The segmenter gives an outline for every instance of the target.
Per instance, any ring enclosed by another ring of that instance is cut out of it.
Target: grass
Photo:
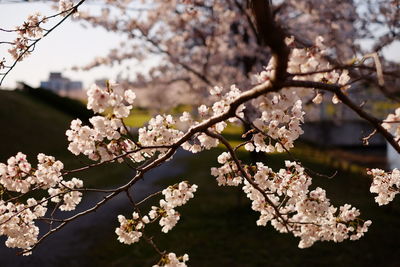
[[[124,120],[125,124],[131,127],[133,127],[138,128],[143,126],[150,120],[152,116],[147,111],[138,109],[133,109],[133,110],[130,115],[130,116],[125,119]]]
[[[0,161],[3,162],[10,156],[15,154],[20,151],[24,151],[31,159],[35,157],[38,151],[58,156],[65,155],[67,142],[65,136],[65,130],[69,127],[68,122],[71,119],[66,115],[36,100],[21,92],[15,91],[0,91],[0,120],[2,124],[2,130],[0,134],[2,142],[0,149]]]
[[[9,157],[14,155],[18,152],[22,152],[28,155],[28,159],[34,166],[37,162],[36,157],[39,152],[54,156],[63,162],[66,169],[71,169],[84,166],[92,162],[82,157],[76,157],[67,150],[68,142],[64,132],[70,127],[70,122],[73,118],[38,99],[30,96],[24,92],[16,91],[0,91],[0,121],[3,127],[0,132],[0,140],[2,140],[0,147],[0,162],[5,162]],[[127,177],[131,171],[127,168],[118,164],[110,165],[100,168],[96,168],[85,172],[74,174],[79,178],[83,179],[86,186],[108,187],[123,182]],[[111,176],[116,178],[110,179]]]

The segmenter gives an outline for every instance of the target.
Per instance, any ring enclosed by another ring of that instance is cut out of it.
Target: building
[[[82,98],[83,94],[83,85],[81,81],[72,81],[68,78],[62,76],[62,73],[58,72],[51,72],[47,81],[43,81],[40,83],[40,87],[43,88],[51,90],[56,93],[63,96],[66,96],[74,98]]]

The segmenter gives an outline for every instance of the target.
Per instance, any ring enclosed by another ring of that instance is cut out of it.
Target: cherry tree
[[[107,6],[100,15],[94,15],[83,9],[84,0],[77,2],[60,0],[58,13],[47,17],[37,14],[29,16],[26,22],[15,29],[0,29],[17,35],[16,39],[0,42],[9,47],[10,58],[1,60],[2,81],[17,63],[25,59],[36,45],[67,18],[74,17],[130,36],[130,43],[104,57],[95,59],[87,68],[132,59],[141,60],[154,54],[161,57],[160,65],[135,78],[162,87],[168,87],[180,80],[193,92],[201,97],[196,98],[197,112],[177,115],[159,114],[154,117],[133,136],[123,120],[137,103],[136,95],[127,82],[108,82],[105,88],[94,85],[87,90],[88,100],[87,107],[95,113],[87,126],[79,119],[74,119],[66,133],[69,143],[68,149],[73,155],[86,155],[94,163],[75,170],[65,170],[64,164],[53,157],[39,153],[36,168],[21,152],[0,164],[0,183],[5,193],[0,201],[0,233],[7,237],[6,246],[21,249],[21,254],[28,255],[41,243],[68,224],[100,208],[118,195],[125,194],[132,205],[132,216],[119,215],[116,219],[121,224],[115,231],[119,242],[129,245],[145,239],[161,257],[156,266],[186,266],[189,256],[161,250],[146,233],[147,224],[159,224],[161,232],[168,233],[178,223],[181,215],[177,210],[195,196],[197,185],[184,180],[138,202],[134,201],[129,191],[146,173],[173,158],[179,148],[196,154],[221,145],[227,150],[217,157],[218,165],[209,170],[219,186],[240,187],[251,202],[251,208],[259,213],[258,226],[272,225],[279,233],[290,233],[299,239],[299,248],[307,248],[319,241],[341,242],[348,239],[357,240],[366,233],[372,221],[362,217],[358,209],[348,204],[337,207],[331,204],[328,193],[322,188],[312,186],[312,173],[297,160],[286,161],[284,169],[274,170],[268,166],[268,161],[245,164],[236,151],[242,147],[248,151],[262,154],[276,152],[289,154],[303,131],[306,105],[319,105],[323,100],[346,106],[374,127],[374,132],[364,138],[365,144],[375,134],[381,134],[396,151],[400,153],[400,108],[383,119],[377,117],[351,96],[352,88],[367,84],[375,87],[386,96],[396,99],[394,90],[399,78],[398,64],[379,55],[381,51],[398,40],[400,1],[382,1],[331,0],[277,1],[253,0],[249,1],[211,1],[205,0],[159,1],[106,1]],[[127,163],[135,170],[135,176],[126,183],[113,189],[86,188],[81,179],[73,177],[82,171],[112,162]],[[378,169],[366,170],[372,179],[370,191],[376,194],[375,200],[380,205],[388,204],[400,190],[400,174],[397,168],[388,172]],[[105,197],[92,207],[67,218],[57,218],[52,210],[73,211],[87,192],[103,193]],[[246,124],[252,129],[245,134],[249,137],[236,147],[222,135],[229,123]],[[158,204],[145,211],[140,204],[151,198],[161,198]],[[40,233],[37,221],[45,221],[53,226],[48,232]],[[360,40],[370,39],[374,44],[363,49]],[[39,199],[34,197],[36,191],[46,195]]]
[[[154,103],[154,96],[161,90],[169,92],[172,88],[190,93],[191,99],[182,98],[173,102],[184,101],[192,103],[206,96],[207,88],[217,85],[228,87],[234,79],[236,85],[248,87],[252,84],[254,74],[259,73],[267,63],[271,55],[263,40],[266,36],[257,31],[257,26],[248,7],[248,1],[192,1],[183,6],[178,0],[174,5],[163,1],[145,1],[141,9],[130,11],[129,7],[118,2],[113,6],[105,8],[100,14],[82,11],[77,19],[123,35],[128,39],[119,47],[110,51],[109,55],[98,57],[82,69],[87,69],[106,64],[110,65],[134,59],[138,62],[144,61],[153,56],[157,57],[159,64],[137,78],[129,76],[129,83],[144,83],[156,93],[150,95]],[[372,2],[350,1],[275,1],[271,11],[274,18],[282,27],[285,35],[295,37],[295,46],[304,48],[313,46],[315,38],[322,36],[328,48],[325,58],[332,66],[346,68],[351,72],[351,76],[360,83],[364,81],[379,85],[374,68],[369,64],[355,68],[355,60],[363,61],[396,41],[396,3],[388,1]],[[394,73],[399,68],[387,60],[382,64],[389,64],[390,72]],[[367,48],[360,46],[360,39],[374,42]],[[392,90],[390,81],[386,81],[384,88],[389,95]],[[161,98],[162,106],[170,104]],[[380,35],[376,34],[378,26]],[[130,16],[123,15],[132,12]]]

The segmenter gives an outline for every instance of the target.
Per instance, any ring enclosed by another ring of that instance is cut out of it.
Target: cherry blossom
[[[180,182],[179,184],[175,186],[171,186],[163,190],[162,193],[165,197],[165,201],[170,205],[174,207],[177,207],[186,204],[186,203],[189,199],[194,197],[194,193],[197,189],[197,185],[191,185],[191,186],[186,182]]]
[[[118,240],[122,243],[127,244],[129,245],[133,243],[138,242],[142,234],[141,229],[142,231],[145,225],[145,224],[149,223],[149,220],[147,216],[140,218],[138,213],[134,212],[132,215],[132,219],[126,219],[123,215],[119,215],[118,218],[120,225],[115,231],[118,236]]]
[[[285,161],[286,169],[280,169],[279,172],[275,172],[261,163],[257,163],[256,172],[249,182],[246,180],[243,189],[247,196],[252,202],[252,209],[261,213],[257,225],[265,226],[269,222],[277,231],[285,233],[292,232],[294,236],[300,237],[299,247],[304,248],[309,247],[317,241],[328,241],[341,242],[346,239],[356,240],[363,236],[372,221],[363,221],[358,218],[360,212],[355,208],[347,204],[338,208],[332,206],[323,189],[318,187],[310,192],[311,178],[304,172],[304,168],[294,162]]]
[[[171,186],[163,190],[162,193],[165,196],[165,200],[162,198],[159,202],[159,207],[153,205],[149,215],[150,219],[154,220],[160,217],[159,223],[162,228],[162,232],[167,233],[176,225],[180,218],[180,214],[173,208],[186,204],[189,199],[194,197],[193,193],[197,190],[197,185],[190,185],[186,182],[182,182],[176,185]]]
[[[158,264],[152,266],[155,267],[159,267],[163,266],[168,267],[185,267],[187,266],[185,262],[186,262],[190,259],[189,258],[188,254],[184,254],[183,256],[176,256],[176,254],[172,252],[169,253],[164,255],[161,259]]]
[[[285,161],[285,167],[274,171],[265,160],[245,164],[236,152],[239,148],[255,153],[289,153],[303,132],[302,126],[307,118],[306,109],[328,101],[338,106],[346,106],[372,125],[400,153],[400,108],[396,110],[382,121],[349,97],[353,89],[365,82],[385,93],[388,76],[393,84],[397,83],[396,69],[389,59],[380,59],[377,53],[395,40],[398,17],[395,2],[381,1],[375,5],[370,1],[366,1],[363,8],[357,8],[355,1],[272,1],[250,1],[248,6],[242,1],[142,1],[145,11],[139,11],[142,16],[129,16],[130,1],[112,1],[98,16],[86,11],[79,11],[79,19],[91,24],[129,36],[126,44],[89,64],[87,69],[103,64],[110,64],[133,58],[143,62],[148,54],[159,56],[159,65],[151,68],[147,73],[138,74],[135,80],[115,82],[109,81],[104,88],[94,85],[87,90],[88,97],[87,108],[93,110],[95,114],[86,126],[79,118],[72,121],[66,135],[69,142],[68,150],[77,156],[83,154],[95,162],[87,166],[69,171],[64,169],[64,164],[51,156],[38,154],[38,165],[34,167],[21,152],[0,164],[0,184],[7,196],[0,199],[0,235],[6,236],[6,246],[20,248],[24,255],[29,254],[38,244],[70,222],[95,210],[120,194],[126,194],[134,211],[131,219],[119,214],[119,226],[115,231],[120,242],[129,245],[145,239],[162,258],[155,266],[185,266],[189,255],[178,256],[174,253],[161,251],[151,239],[146,237],[147,224],[158,223],[163,233],[168,233],[176,226],[182,215],[176,210],[194,197],[198,186],[185,181],[148,196],[138,203],[130,196],[130,189],[151,170],[172,159],[179,148],[195,153],[221,146],[227,149],[215,159],[221,166],[211,168],[211,175],[216,178],[219,186],[239,186],[251,202],[251,208],[260,215],[255,224],[262,226],[270,225],[280,233],[290,233],[299,239],[299,248],[307,248],[319,241],[339,242],[359,239],[368,231],[371,221],[362,219],[360,211],[351,205],[333,206],[324,188],[312,186],[313,179],[300,161]],[[128,182],[113,189],[84,188],[82,180],[76,178],[68,179],[68,175],[112,162],[126,163],[135,173]],[[11,31],[17,34],[8,51],[16,62],[22,60],[38,41],[54,29],[46,30],[43,24],[53,17],[35,14],[28,17],[24,24]],[[160,112],[139,129],[131,129],[125,125],[123,119],[134,113],[133,106],[140,105],[133,88],[143,85],[154,88],[153,97],[158,96]],[[370,191],[379,195],[374,198],[379,205],[389,204],[399,191],[400,181],[398,168],[388,172],[377,168],[367,171],[373,180]],[[55,218],[54,210],[73,211],[81,201],[85,190],[105,195],[95,206],[65,218]],[[192,112],[168,114],[167,93],[177,88],[187,92],[189,97],[173,100],[175,105],[185,102],[192,105]],[[235,147],[224,136],[229,123],[248,127],[243,136],[243,143]],[[84,1],[61,0],[58,4],[59,16],[64,18],[77,13],[77,9]],[[164,197],[147,212],[143,214],[141,202],[160,194]],[[363,38],[379,40],[369,54],[356,43]],[[51,230],[39,236],[38,219],[49,223]],[[371,32],[368,22],[382,25],[381,33]],[[46,195],[39,199],[28,196],[32,192]],[[0,68],[8,68],[4,59],[0,63]],[[47,216],[48,205],[55,205]],[[387,20],[382,22],[379,15],[387,16]]]
[[[34,224],[34,220],[45,215],[47,208],[47,201],[42,200],[38,201],[30,197],[26,202],[28,204],[14,204],[9,202],[7,203],[2,200],[0,202],[0,209],[1,213],[0,218],[0,235],[6,235],[7,239],[5,243],[7,247],[16,248],[28,249],[37,242],[39,232],[39,228]],[[27,253],[23,255],[30,255]]]
[[[400,185],[400,171],[394,168],[392,172],[388,173],[383,170],[379,169],[372,169],[368,171],[368,174],[372,176],[373,180],[370,189],[371,193],[375,193],[379,195],[375,197],[375,201],[380,205],[386,205],[394,199],[395,195],[399,193]]]
[[[63,211],[70,211],[75,209],[80,202],[82,198],[82,193],[73,189],[80,188],[84,185],[81,179],[73,178],[69,181],[63,182],[56,188],[51,188],[47,191],[51,197],[51,201],[57,203],[62,202],[63,204],[59,206],[59,209]]]

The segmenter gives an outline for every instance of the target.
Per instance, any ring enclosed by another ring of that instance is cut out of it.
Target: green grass
[[[19,91],[0,91],[0,120],[2,127],[0,133],[0,140],[2,140],[0,147],[0,162],[5,162],[10,156],[14,156],[18,152],[22,152],[28,155],[28,159],[34,167],[37,161],[36,157],[39,152],[54,156],[63,162],[66,170],[84,166],[92,162],[83,157],[76,157],[67,150],[68,142],[64,132],[70,127],[70,122],[73,118],[38,99]],[[118,164],[110,164],[103,167],[80,173],[76,173],[75,176],[84,180],[84,184],[89,187],[95,186],[100,187],[112,186],[125,181],[131,171],[127,168]]]
[[[72,119],[60,112],[21,92],[14,91],[10,92],[6,91],[0,91],[0,119],[2,126],[0,133],[0,137],[2,141],[0,148],[0,159],[2,163],[10,156],[15,154],[20,151],[25,152],[32,160],[40,150],[42,153],[52,154],[58,156],[65,155],[67,142],[65,135],[65,131],[69,126],[68,122]]]
[[[131,112],[130,116],[125,119],[124,120],[125,124],[131,127],[139,128],[144,126],[152,117],[148,112],[144,110],[135,109]]]

